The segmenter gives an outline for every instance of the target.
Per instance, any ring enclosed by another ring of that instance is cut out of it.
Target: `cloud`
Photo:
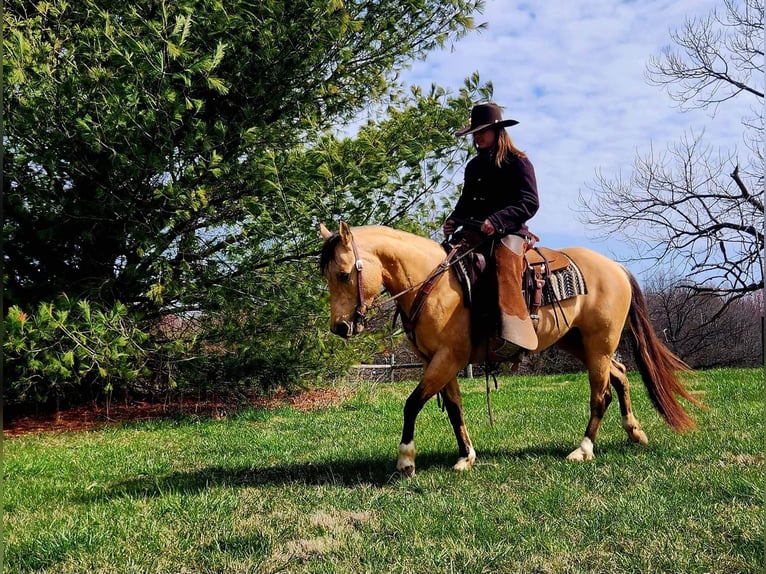
[[[673,100],[659,87],[649,85],[644,78],[648,60],[672,44],[671,31],[682,28],[687,18],[706,18],[714,8],[722,9],[718,0],[614,0],[529,2],[504,0],[488,0],[484,14],[475,16],[476,23],[486,22],[488,27],[417,63],[402,77],[406,82],[428,87],[432,82],[457,92],[467,77],[477,70],[482,80],[494,84],[494,100],[505,107],[504,115],[518,120],[520,124],[508,130],[517,145],[526,151],[536,168],[542,207],[530,224],[548,245],[579,244],[610,251],[590,240],[573,212],[579,192],[592,185],[598,171],[608,176],[629,173],[637,152],[647,153],[652,145],[657,151],[682,138],[684,130],[705,131],[709,142],[726,150],[742,146],[741,119],[749,111],[734,104],[720,107],[715,119],[709,109],[681,113]]]

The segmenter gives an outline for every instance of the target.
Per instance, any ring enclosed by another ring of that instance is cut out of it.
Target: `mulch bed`
[[[247,407],[271,409],[286,405],[305,411],[326,408],[339,404],[345,397],[344,389],[328,388],[295,393],[280,389],[268,397],[253,397],[244,402],[234,403],[230,401],[194,399],[189,397],[175,399],[171,402],[131,401],[127,403],[113,400],[108,409],[104,403],[91,402],[81,405],[48,413],[19,415],[3,421],[3,437],[7,438],[39,433],[55,433],[93,430],[125,422],[144,421],[183,416],[197,416],[209,418],[222,419]]]

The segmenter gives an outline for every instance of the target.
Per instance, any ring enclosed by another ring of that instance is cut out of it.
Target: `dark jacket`
[[[495,164],[493,151],[480,151],[478,155],[471,159],[465,169],[463,190],[450,218],[471,219],[481,222],[488,218],[499,236],[511,234],[526,235],[529,231],[525,223],[538,211],[539,203],[535,173],[532,163],[526,158],[521,158],[513,154],[498,168]]]

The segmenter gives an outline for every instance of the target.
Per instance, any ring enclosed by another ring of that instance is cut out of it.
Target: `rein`
[[[399,307],[399,312],[402,316],[402,322],[406,331],[411,332],[414,342],[414,332],[415,326],[428,296],[432,291],[441,275],[459,260],[454,257],[458,249],[456,245],[445,260],[440,263],[421,284],[414,300],[408,318]]]

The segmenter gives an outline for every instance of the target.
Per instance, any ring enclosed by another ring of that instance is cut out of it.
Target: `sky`
[[[705,141],[723,149],[743,149],[741,119],[748,113],[747,104],[738,102],[712,110],[679,111],[678,105],[662,88],[650,85],[645,78],[647,63],[667,46],[674,47],[670,33],[683,27],[687,19],[707,17],[714,8],[723,9],[721,0],[487,0],[483,13],[475,15],[475,23],[487,23],[486,29],[468,36],[414,64],[401,80],[428,88],[433,82],[456,94],[468,76],[477,71],[482,82],[491,81],[494,87],[494,101],[504,107],[503,117],[516,119],[520,124],[508,129],[516,145],[525,151],[535,167],[541,206],[529,225],[548,247],[586,246],[620,260],[632,255],[618,238],[597,241],[597,233],[580,222],[576,211],[578,194],[593,188],[598,171],[608,177],[629,176],[637,153],[645,156],[652,146],[656,152],[681,139],[684,133],[705,131]]]

